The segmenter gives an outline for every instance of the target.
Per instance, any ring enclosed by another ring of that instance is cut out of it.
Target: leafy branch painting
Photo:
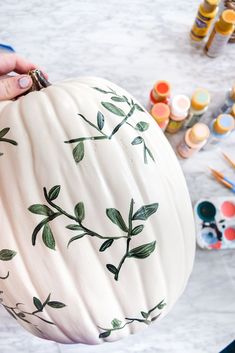
[[[3,261],[9,261],[13,259],[13,258],[16,254],[16,252],[12,250],[8,249],[2,249],[0,252],[0,260]],[[9,277],[9,270],[5,276],[0,276],[0,279],[5,279]]]
[[[119,131],[124,124],[128,125],[138,132],[142,132],[146,131],[149,127],[149,123],[142,121],[139,122],[134,126],[128,122],[129,118],[133,115],[135,111],[139,111],[144,112],[141,106],[136,103],[131,99],[129,100],[126,96],[117,94],[113,89],[109,88],[108,87],[109,91],[96,87],[92,87],[101,93],[106,94],[110,94],[113,96],[111,98],[112,102],[102,101],[101,104],[104,108],[113,114],[117,116],[122,118],[122,119],[109,134],[105,133],[103,130],[105,123],[105,118],[102,112],[98,111],[96,118],[97,123],[95,124],[90,121],[82,114],[77,115],[100,133],[95,136],[74,138],[63,143],[77,143],[73,150],[73,157],[76,163],[81,162],[84,156],[85,152],[85,148],[84,141],[89,140],[111,140],[115,134]],[[155,162],[153,155],[148,147],[147,147],[143,137],[138,136],[130,143],[133,145],[138,145],[142,144],[143,148],[144,163],[147,164],[148,162],[148,155]],[[124,105],[128,108],[128,111],[126,112],[117,105],[117,103]]]
[[[59,195],[61,189],[60,185],[56,185],[47,192],[47,188],[43,188],[45,198],[48,204],[33,204],[27,209],[32,213],[46,216],[35,228],[32,234],[32,244],[35,245],[38,234],[42,229],[42,239],[45,245],[49,248],[55,250],[56,242],[50,226],[51,221],[60,216],[64,216],[75,223],[67,224],[66,228],[74,232],[78,233],[69,240],[67,247],[73,242],[87,236],[99,238],[103,241],[99,249],[100,252],[104,252],[120,239],[124,242],[125,240],[125,252],[117,265],[111,264],[106,265],[107,269],[114,275],[114,279],[118,280],[120,271],[125,261],[132,258],[137,259],[146,259],[155,249],[156,241],[146,243],[134,248],[130,248],[130,245],[132,238],[138,236],[144,229],[144,222],[158,210],[158,203],[154,203],[142,206],[134,213],[134,200],[131,198],[127,222],[125,222],[119,210],[112,208],[106,208],[106,215],[110,221],[114,223],[124,234],[120,236],[104,236],[89,228],[84,224],[85,216],[85,207],[83,202],[79,202],[75,206],[72,214],[64,210],[57,204],[54,201]],[[141,224],[133,224],[137,221],[142,221]]]
[[[47,320],[40,315],[38,314],[42,313],[45,307],[48,306],[54,309],[58,309],[62,308],[66,306],[64,303],[57,301],[50,301],[51,293],[48,296],[44,302],[40,302],[42,301],[36,297],[33,297],[33,304],[36,310],[34,310],[31,312],[20,308],[25,304],[21,303],[18,303],[14,306],[10,306],[5,304],[2,297],[4,291],[0,291],[0,302],[6,310],[13,318],[17,320],[18,319],[23,321],[31,325],[35,328],[41,333],[43,333],[37,326],[29,321],[30,317],[35,317],[44,322],[48,324],[55,325],[52,321]]]
[[[13,145],[17,145],[17,142],[16,141],[3,137],[9,132],[10,128],[9,127],[2,129],[0,132],[0,142],[5,142],[9,143]],[[0,152],[0,156],[1,156],[4,154]]]
[[[143,311],[140,312],[140,317],[138,318],[134,318],[126,317],[124,322],[116,318],[111,321],[111,327],[107,328],[104,328],[99,326],[97,327],[103,331],[99,334],[99,338],[105,338],[109,336],[114,331],[121,330],[126,326],[134,322],[135,321],[149,325],[158,318],[161,314],[161,312],[157,314],[150,318],[151,314],[156,310],[161,310],[165,307],[166,303],[165,304],[163,299],[162,301],[158,303],[158,304],[148,311],[147,312]]]

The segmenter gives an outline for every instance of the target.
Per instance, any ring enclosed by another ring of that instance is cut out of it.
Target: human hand
[[[12,99],[20,95],[30,89],[32,85],[32,81],[31,77],[27,74],[29,71],[38,68],[34,64],[30,62],[16,54],[9,53],[0,54],[0,101]],[[7,75],[12,71],[18,74],[14,76]]]

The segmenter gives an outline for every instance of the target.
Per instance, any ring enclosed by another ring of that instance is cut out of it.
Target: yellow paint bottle
[[[221,0],[204,0],[204,1],[199,7],[198,13],[193,26],[190,33],[191,39],[194,41],[202,41],[207,35],[211,25],[218,12],[218,5],[220,1]]]
[[[233,10],[226,10],[222,12],[222,13],[219,20],[216,23],[206,44],[205,49],[206,54],[210,57],[216,57],[222,52],[229,40],[234,31],[235,27],[235,11]]]

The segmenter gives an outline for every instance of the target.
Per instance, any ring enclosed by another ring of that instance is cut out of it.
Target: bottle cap
[[[234,118],[229,114],[220,114],[215,120],[213,125],[214,129],[217,134],[224,134],[234,129],[235,125]]]
[[[210,133],[209,127],[205,124],[203,123],[196,123],[193,127],[188,130],[188,137],[191,143],[195,144],[199,144],[204,141],[209,137]]]
[[[193,109],[197,110],[201,110],[208,106],[210,102],[210,95],[208,91],[208,90],[202,88],[198,88],[193,94],[191,100],[191,105]]]
[[[151,114],[153,117],[158,123],[163,122],[169,118],[170,113],[170,109],[168,105],[160,102],[161,103],[157,103],[152,107],[151,112]]]
[[[230,114],[235,118],[235,104],[232,105],[234,106],[232,106]]]
[[[166,81],[161,80],[161,81],[156,82],[153,89],[153,95],[158,101],[163,100],[170,95],[170,91],[171,89],[170,84]]]
[[[230,9],[226,9],[228,10],[224,10],[221,15],[218,23],[219,27],[224,31],[229,31],[231,28],[232,30],[235,23],[235,11]]]
[[[207,12],[211,12],[216,9],[216,8],[218,5],[220,1],[221,0],[204,0],[204,5],[203,3],[204,7],[203,5],[205,11]]]
[[[171,112],[174,117],[179,117],[179,118],[183,117],[183,118],[187,116],[189,108],[191,103],[189,98],[185,95],[180,95],[180,94],[174,96],[171,101]]]
[[[231,99],[235,101],[235,85],[233,85],[231,91],[230,90],[230,95]]]

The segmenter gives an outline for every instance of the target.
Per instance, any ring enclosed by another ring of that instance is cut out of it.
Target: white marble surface
[[[174,92],[191,94],[194,88],[201,86],[208,88],[213,96],[212,107],[221,101],[226,90],[235,80],[234,74],[235,64],[234,58],[235,46],[230,44],[225,55],[215,59],[210,59],[204,55],[202,51],[194,48],[190,45],[188,34],[196,12],[198,1],[188,0],[179,0],[175,2],[168,0],[99,0],[59,0],[55,1],[31,0],[20,1],[10,0],[1,3],[0,37],[2,42],[12,44],[18,52],[26,56],[46,69],[52,82],[60,79],[84,75],[93,75],[102,76],[111,80],[133,93],[142,103],[146,105],[148,92],[156,79],[168,79],[172,84]],[[217,353],[235,338],[235,251],[208,252],[197,249],[194,269],[186,290],[173,311],[164,319],[147,330],[119,342],[97,346],[87,346],[77,345],[65,346],[35,338],[21,328],[4,310],[0,307],[0,353],[45,353],[80,353],[104,353],[108,352],[123,353]],[[188,184],[192,201],[202,197],[230,195],[229,191],[219,185],[209,176],[208,165],[216,167],[235,179],[234,173],[222,159],[219,150],[215,149],[205,152],[201,152],[191,159],[181,162]],[[235,133],[222,148],[235,157]],[[171,142],[174,146],[179,140],[181,134],[176,134]]]

